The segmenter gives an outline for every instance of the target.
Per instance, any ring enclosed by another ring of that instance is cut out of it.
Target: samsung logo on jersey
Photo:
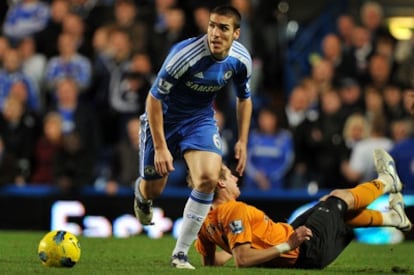
[[[221,86],[209,86],[197,84],[191,81],[188,81],[184,84],[188,87],[196,91],[201,92],[215,92],[221,89],[223,87]]]

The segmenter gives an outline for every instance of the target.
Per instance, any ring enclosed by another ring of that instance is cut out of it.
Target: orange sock
[[[354,209],[361,209],[366,207],[373,201],[383,194],[384,185],[381,181],[373,180],[373,181],[360,184],[353,188],[348,190],[353,194],[355,202],[354,205]]]
[[[375,226],[379,226],[383,225],[383,217],[381,212],[376,210],[364,209],[362,210],[351,211],[346,214],[345,219],[346,223],[354,227],[362,227]]]

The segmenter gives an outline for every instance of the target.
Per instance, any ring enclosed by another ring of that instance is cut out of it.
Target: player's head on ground
[[[215,190],[215,194],[214,198],[215,202],[221,201],[223,202],[237,199],[240,195],[240,190],[238,184],[238,179],[227,166],[223,164],[221,168],[218,181]]]
[[[234,40],[238,39],[240,35],[240,26],[241,16],[238,10],[231,6],[218,6],[211,11],[210,16],[207,32],[208,36],[209,47],[212,54],[215,58],[219,59],[223,59],[227,56],[231,46]]]
[[[223,163],[219,174],[219,178],[214,192],[215,192],[214,196],[215,200],[220,196],[224,196],[228,199],[226,200],[237,199],[240,195],[240,190],[238,186],[238,177],[234,175],[233,175],[232,171],[225,165]],[[187,176],[187,181],[188,185],[190,188],[194,188],[194,184],[189,174]]]

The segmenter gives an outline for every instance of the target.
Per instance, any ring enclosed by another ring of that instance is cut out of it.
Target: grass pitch
[[[167,235],[161,239],[153,240],[143,235],[126,239],[109,238],[105,239],[78,237],[81,243],[82,253],[80,261],[72,268],[50,268],[42,266],[37,254],[37,247],[40,240],[46,232],[12,231],[0,231],[0,274],[85,274],[89,275],[96,274],[213,274],[313,274],[390,274],[395,273],[414,274],[414,263],[413,259],[414,242],[406,242],[395,245],[367,245],[354,242],[343,252],[335,262],[322,271],[306,270],[250,268],[246,269],[236,269],[232,262],[223,267],[202,267],[200,259],[192,247],[189,257],[192,263],[198,269],[194,271],[186,270],[176,270],[169,267],[169,257],[176,240]]]

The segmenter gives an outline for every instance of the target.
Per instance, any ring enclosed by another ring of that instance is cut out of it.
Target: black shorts
[[[305,241],[300,247],[299,256],[297,261],[294,267],[308,269],[322,269],[328,265],[344,250],[354,237],[353,229],[344,223],[344,214],[346,211],[346,203],[336,197],[332,197],[323,202],[320,202],[309,210],[297,218],[291,225],[295,228],[301,225],[305,225],[312,230],[313,236],[309,241]]]

